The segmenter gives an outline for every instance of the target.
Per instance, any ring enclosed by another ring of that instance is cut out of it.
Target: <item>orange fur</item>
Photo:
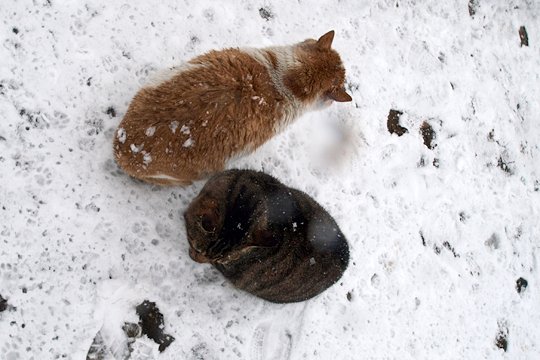
[[[227,49],[219,51],[212,51],[191,60],[170,78],[157,85],[143,88],[135,96],[118,128],[114,141],[115,158],[122,169],[132,176],[153,183],[163,185],[185,185],[221,170],[230,158],[250,152],[260,146],[311,106],[318,102],[327,100],[348,101],[334,95],[343,89],[345,72],[338,54],[330,48],[333,32],[324,35],[319,41],[309,40],[295,45],[262,49]]]

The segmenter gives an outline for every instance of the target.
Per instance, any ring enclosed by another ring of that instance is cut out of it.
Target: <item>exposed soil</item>
[[[455,258],[461,257],[460,256],[456,251],[454,247],[447,241],[444,241],[443,244],[443,246],[451,252]]]
[[[114,107],[111,106],[107,108],[106,113],[107,114],[111,116],[112,117],[116,117],[116,111]]]
[[[422,232],[422,231],[419,232],[421,239],[423,247],[424,246],[426,246],[426,240]]]
[[[508,346],[508,329],[504,327],[500,328],[499,332],[496,337],[495,344],[498,348],[503,349],[506,353]]]
[[[528,281],[525,279],[521,277],[516,281],[516,289],[518,293],[522,293],[528,286]]]
[[[424,141],[424,143],[429,149],[433,149],[436,145],[432,143],[435,138],[435,132],[432,127],[428,122],[424,121],[420,127],[420,131]]]
[[[472,18],[475,15],[478,7],[478,0],[469,0],[468,7],[469,14]]]
[[[507,161],[501,156],[502,157],[499,157],[497,164],[498,167],[506,173],[512,176],[513,172]]]
[[[0,312],[2,312],[6,310],[8,306],[7,300],[5,299],[0,295]]]
[[[274,15],[268,8],[262,7],[259,10],[259,14],[264,20],[268,21],[274,17]]]
[[[396,135],[401,136],[409,131],[408,130],[408,129],[400,125],[399,121],[400,117],[403,113],[402,111],[391,109],[388,116],[387,125],[388,131],[392,134],[398,134]]]
[[[159,345],[159,351],[162,352],[175,340],[175,338],[163,332],[164,324],[164,319],[162,314],[157,307],[155,303],[146,300],[135,308],[140,319],[139,324],[142,328],[142,333],[146,335],[153,340]]]
[[[519,29],[519,35],[521,43],[521,46],[529,46],[528,35],[525,27],[523,26],[522,25]]]

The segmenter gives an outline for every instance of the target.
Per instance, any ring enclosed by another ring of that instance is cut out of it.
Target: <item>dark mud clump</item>
[[[423,138],[424,143],[428,149],[429,149],[433,150],[436,145],[432,143],[436,136],[435,137],[435,132],[432,127],[428,122],[424,121],[421,126],[420,129],[421,134]]]
[[[44,119],[42,115],[39,111],[35,112],[30,111],[23,108],[19,109],[19,114],[26,122],[27,120],[29,126],[24,127],[27,131],[30,130],[30,126],[33,128],[43,129],[48,127],[48,124]]]
[[[107,108],[106,113],[107,114],[112,117],[116,117],[116,110],[114,109],[115,108],[111,106]]]
[[[522,293],[528,286],[528,281],[525,279],[521,277],[516,281],[516,289],[518,293]]]
[[[164,324],[164,319],[162,314],[157,307],[155,303],[146,300],[135,308],[140,319],[139,324],[142,329],[142,334],[146,335],[153,340],[159,345],[159,351],[162,352],[175,340],[175,338],[163,332]]]
[[[469,0],[468,7],[469,14],[472,18],[475,15],[478,7],[478,0]]]
[[[1,312],[5,311],[8,307],[8,305],[7,300],[2,297],[2,295],[0,295],[0,312]]]
[[[513,171],[510,166],[508,161],[502,158],[504,157],[500,156],[498,159],[497,166],[503,171],[509,175],[513,175]]]
[[[529,46],[528,35],[525,27],[523,26],[522,25],[519,29],[519,33],[520,41],[521,42],[520,46]]]
[[[508,347],[508,330],[505,326],[501,326],[495,340],[495,345],[506,352]]]
[[[446,249],[450,251],[455,258],[459,258],[460,256],[456,251],[454,247],[447,241],[445,241],[444,240],[443,245]]]
[[[259,10],[259,14],[264,20],[268,21],[273,18],[274,18],[274,15],[269,9],[262,7]]]
[[[421,230],[419,233],[422,243],[423,246],[426,246],[426,240]]]
[[[401,136],[409,131],[408,130],[408,129],[400,125],[399,122],[400,116],[404,113],[398,110],[391,109],[388,116],[387,125],[388,131],[392,134],[398,134],[396,135]]]

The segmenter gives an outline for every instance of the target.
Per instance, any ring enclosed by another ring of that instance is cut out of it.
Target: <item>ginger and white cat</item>
[[[115,158],[120,167],[131,176],[151,183],[163,185],[187,185],[223,169],[229,159],[251,152],[271,138],[307,110],[327,105],[333,101],[344,102],[353,100],[344,89],[345,71],[338,53],[331,48],[334,32],[330,31],[317,40],[309,39],[293,45],[263,48],[226,49],[218,51],[212,51],[192,59],[172,73],[171,77],[158,84],[143,88],[135,96],[117,130],[114,142]]]

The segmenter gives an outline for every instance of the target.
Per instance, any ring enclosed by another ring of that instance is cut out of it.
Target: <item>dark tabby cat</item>
[[[333,218],[316,202],[303,192],[287,187],[274,178],[264,173],[246,170],[229,170],[216,175],[208,181],[200,193],[192,202],[184,215],[185,219],[191,258],[199,263],[211,263],[237,287],[262,298],[277,303],[299,302],[314,297],[332,285],[340,278],[347,267],[349,259],[349,248],[346,240]]]

